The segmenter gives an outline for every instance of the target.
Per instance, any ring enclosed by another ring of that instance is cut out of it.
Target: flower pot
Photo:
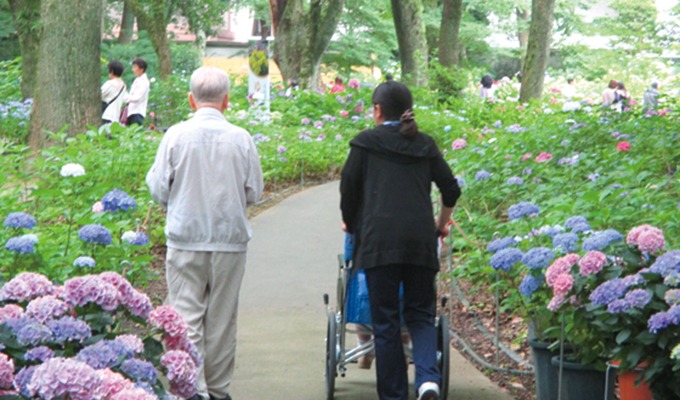
[[[605,391],[608,395],[606,400],[614,400],[614,378],[607,380],[607,373],[602,371],[598,371],[591,366],[564,360],[562,364],[561,400],[601,400],[605,398]],[[559,377],[560,359],[559,355],[551,358],[551,362]]]
[[[618,374],[619,392],[620,400],[653,400],[653,396],[648,384],[643,380],[636,386],[636,382],[644,366],[642,363],[634,371],[620,372]],[[618,368],[621,362],[617,360],[609,363],[612,368]]]
[[[552,366],[551,360],[557,353],[552,351],[548,348],[550,343],[533,340],[527,340],[532,352],[532,359],[535,373],[536,391],[537,400],[557,400],[558,396],[558,370]]]

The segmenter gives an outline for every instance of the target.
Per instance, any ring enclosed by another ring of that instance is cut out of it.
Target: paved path
[[[237,400],[321,400],[325,399],[324,378],[326,321],[325,308],[322,299],[323,292],[331,294],[331,304],[335,303],[335,282],[337,274],[337,255],[343,249],[343,234],[340,229],[339,197],[337,181],[298,193],[254,218],[252,222],[254,237],[250,244],[245,278],[241,293],[239,317],[236,370],[230,393]],[[463,358],[452,349],[449,399],[464,400],[499,400],[510,399]],[[336,400],[376,400],[375,370],[360,370],[351,365],[345,378],[338,377],[336,381]]]

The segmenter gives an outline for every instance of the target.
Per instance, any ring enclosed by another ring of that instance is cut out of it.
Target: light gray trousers
[[[166,260],[166,274],[168,290],[168,303],[174,307],[189,325],[189,337],[196,345],[203,358],[203,363],[198,372],[198,393],[205,396],[211,395],[218,398],[226,398],[234,370],[235,361],[238,297],[245,270],[246,253],[208,252],[185,251],[168,248]]]

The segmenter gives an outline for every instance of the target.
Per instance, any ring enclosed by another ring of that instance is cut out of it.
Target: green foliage
[[[658,30],[656,21],[657,15],[657,9],[653,0],[613,0],[609,6],[616,12],[616,15],[611,17],[604,17],[595,22],[600,28],[602,33],[615,37],[614,46],[633,54],[643,51],[651,51],[660,53],[660,49],[655,46],[655,38]]]
[[[430,86],[434,96],[435,96],[440,103],[446,102],[453,97],[461,97],[463,89],[465,89],[470,79],[469,72],[455,66],[448,68],[443,66],[436,62],[430,63]]]

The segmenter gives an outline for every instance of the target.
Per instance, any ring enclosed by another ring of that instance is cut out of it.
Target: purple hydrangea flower
[[[464,187],[465,185],[465,179],[463,177],[457,176],[455,178],[457,182],[459,187]]]
[[[143,360],[129,359],[122,363],[121,368],[120,368],[122,372],[135,381],[144,381],[152,383],[156,383],[158,372],[152,363]]]
[[[28,345],[35,346],[50,341],[52,337],[52,333],[50,329],[32,317],[27,316],[23,316],[18,318],[11,318],[5,321],[5,325],[9,327],[16,337],[17,341],[23,345]]]
[[[490,178],[491,175],[490,172],[489,172],[485,170],[479,170],[475,175],[475,180],[481,180]]]
[[[522,172],[523,175],[529,175],[533,173],[533,170],[530,168],[525,168]]]
[[[628,288],[621,278],[614,278],[601,284],[590,294],[589,298],[592,303],[596,305],[609,305],[613,301],[622,298]]]
[[[514,245],[516,241],[514,237],[506,237],[502,238],[496,239],[488,243],[487,248],[488,252],[496,252],[504,249]]]
[[[592,173],[588,175],[588,179],[591,181],[597,181],[600,177],[601,176],[597,173]]]
[[[640,309],[644,307],[651,301],[652,297],[650,293],[646,290],[642,289],[633,289],[627,293],[624,299],[632,308]]]
[[[519,287],[520,293],[526,297],[531,297],[534,292],[539,288],[544,279],[544,275],[540,274],[537,278],[530,274],[527,274],[523,279]]]
[[[548,267],[553,259],[555,258],[555,255],[551,249],[544,247],[537,247],[531,249],[523,255],[522,259],[522,263],[534,269],[542,269]]]
[[[92,257],[86,256],[80,256],[75,259],[73,263],[73,266],[81,268],[92,268],[96,266],[96,262]]]
[[[508,212],[508,216],[510,220],[513,220],[521,218],[525,216],[537,215],[541,209],[539,207],[529,202],[520,202],[509,207]]]
[[[584,251],[598,250],[602,250],[611,243],[617,241],[624,239],[620,233],[613,229],[607,229],[607,230],[595,233],[591,236],[584,240],[582,247]]]
[[[638,273],[636,274],[628,275],[622,278],[621,278],[624,285],[627,287],[633,286],[640,285],[644,284],[646,281],[644,277],[640,274]]]
[[[95,369],[109,368],[118,367],[123,361],[133,357],[133,351],[122,342],[103,340],[86,347],[81,350],[75,358],[77,360],[85,363]]]
[[[48,347],[44,346],[40,346],[31,349],[27,351],[24,355],[24,359],[27,361],[39,361],[40,363],[44,362],[49,359],[54,357],[54,351]]]
[[[30,229],[34,228],[36,224],[36,220],[32,215],[22,212],[11,212],[6,218],[3,224],[6,227],[17,229]]]
[[[564,231],[563,227],[559,225],[549,226],[551,225],[548,225],[541,227],[538,231],[539,234],[542,234],[551,237],[553,237],[560,233]]]
[[[128,231],[123,234],[122,239],[125,242],[132,245],[140,246],[144,246],[150,243],[150,240],[146,233],[139,231]]]
[[[658,312],[654,314],[649,318],[648,323],[648,329],[652,334],[656,334],[660,331],[672,325],[677,325],[680,321],[678,317],[678,306],[673,306],[668,311],[664,311]],[[672,312],[670,311],[675,308]]]
[[[573,252],[577,250],[577,244],[579,239],[577,234],[572,232],[556,234],[553,238],[553,248],[562,252],[566,253]]]
[[[515,134],[525,132],[527,129],[518,124],[514,124],[512,125],[507,127],[506,130],[508,132]],[[494,123],[494,127],[496,127],[495,125]]]
[[[286,153],[287,149],[285,146],[281,145],[277,147],[277,153],[282,154]]]
[[[521,250],[514,248],[506,248],[495,253],[492,257],[490,261],[490,265],[495,269],[499,269],[505,271],[509,271],[513,265],[521,261],[523,256],[523,254]]]
[[[576,226],[582,224],[589,224],[586,218],[580,215],[576,215],[571,217],[566,220],[564,226],[569,229],[573,229]]]
[[[628,302],[623,299],[617,299],[608,304],[607,311],[611,314],[616,314],[625,313],[630,310],[631,306]]]
[[[37,366],[26,366],[21,369],[14,377],[14,384],[15,388],[20,394],[26,398],[31,398],[30,390],[28,389],[28,385],[31,381],[34,372]]]
[[[582,233],[591,231],[592,229],[588,223],[580,223],[573,226],[572,231],[574,233]]]
[[[98,376],[95,370],[83,363],[72,359],[56,357],[48,360],[44,363],[36,367],[31,381],[27,386],[32,395],[44,399],[67,398],[74,400],[89,400],[93,398],[93,394],[102,385],[102,378]]]
[[[13,251],[19,254],[31,254],[35,252],[35,246],[36,242],[33,237],[33,235],[24,235],[22,236],[12,237],[6,242],[5,247],[6,250]]]
[[[509,185],[521,185],[525,182],[524,181],[521,177],[517,176],[512,176],[514,177],[511,177],[505,182]]]
[[[83,342],[91,337],[91,327],[84,321],[68,316],[55,320],[47,321],[47,325],[52,332],[54,341],[60,343],[69,341],[78,342]]]
[[[105,211],[114,212],[118,211],[122,211],[135,210],[137,206],[136,201],[124,191],[118,189],[114,189],[103,196],[101,200]]]
[[[110,231],[102,225],[94,224],[84,226],[79,230],[78,237],[82,240],[88,243],[104,245],[109,245],[112,243],[112,239]]]
[[[658,274],[665,277],[673,272],[680,273],[680,250],[672,250],[658,257],[655,261],[650,268],[650,272]]]

